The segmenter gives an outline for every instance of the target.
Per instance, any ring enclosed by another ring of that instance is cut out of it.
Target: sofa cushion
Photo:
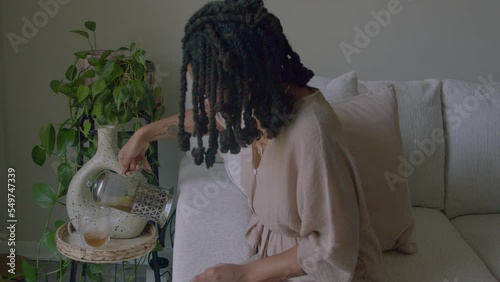
[[[500,282],[500,214],[490,214],[488,215],[477,215],[461,216],[452,220],[452,223],[464,239],[474,250]]]
[[[359,81],[358,85],[360,94],[372,91],[388,85],[394,85],[399,109],[399,119],[402,136],[404,156],[401,156],[398,170],[399,176],[408,177],[408,184],[413,205],[440,209],[444,208],[444,170],[445,152],[443,132],[443,123],[441,109],[442,105],[440,96],[441,82],[430,78],[430,80],[408,82],[388,81]]]
[[[448,219],[440,212],[433,209],[425,208],[413,208],[413,213],[416,220],[416,226],[414,234],[414,238],[418,244],[419,251],[415,254],[409,255],[393,251],[384,253],[383,257],[388,278],[387,282],[399,282],[403,281],[408,282],[443,282],[470,281],[493,282],[498,280],[491,273],[474,251],[463,239]]]
[[[312,78],[308,85],[312,87],[317,88],[322,92],[326,100],[331,103],[332,102],[338,101],[348,97],[350,97],[358,95],[358,80],[356,72],[350,72],[343,74],[334,79],[321,77],[316,76]]]
[[[359,173],[360,182],[365,193],[371,224],[378,238],[383,251],[397,249],[406,252],[415,252],[415,246],[411,241],[411,235],[414,225],[414,221],[411,210],[411,202],[406,179],[396,176],[398,165],[398,158],[402,153],[401,135],[398,123],[398,111],[393,86],[387,88],[383,88],[375,92],[345,99],[331,104],[342,126],[349,152]]]
[[[173,250],[173,281],[190,281],[193,277],[206,269],[219,263],[242,263],[252,255],[250,247],[245,238],[245,232],[251,215],[246,198],[229,180],[222,164],[216,164],[209,170],[204,166],[195,166],[191,158],[185,157],[181,160],[178,187],[178,193],[175,228],[175,246]]]
[[[446,144],[447,148],[447,172],[446,177],[447,187],[447,194],[445,206],[445,212],[450,219],[460,215],[486,213],[500,213],[500,88],[494,88],[485,84],[478,84],[446,79],[443,83],[443,99],[445,110],[445,129],[447,136]]]

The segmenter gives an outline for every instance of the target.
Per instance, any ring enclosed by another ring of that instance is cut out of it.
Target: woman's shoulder
[[[325,135],[323,134],[332,133],[334,134],[341,130],[340,123],[338,118],[332,107],[325,98],[323,94],[319,89],[313,93],[297,101],[294,105],[294,112],[293,121],[290,125],[290,129],[303,133],[306,132],[314,136],[318,134]]]
[[[321,92],[318,91],[301,99],[294,104],[294,108],[293,115],[289,122],[277,137],[275,141],[280,146],[292,152],[296,155],[301,155],[303,156],[313,154],[313,155],[322,154],[321,152],[327,148],[337,147],[342,139],[342,132],[339,120],[333,109],[326,100]]]

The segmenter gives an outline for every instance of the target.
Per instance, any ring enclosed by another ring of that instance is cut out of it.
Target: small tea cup
[[[110,211],[108,208],[101,208],[87,211],[80,211],[77,218],[71,219],[67,226],[68,228],[68,233],[72,236],[80,236],[83,246],[90,248],[104,248],[110,239],[111,230]],[[78,232],[76,233],[71,227],[72,224]]]

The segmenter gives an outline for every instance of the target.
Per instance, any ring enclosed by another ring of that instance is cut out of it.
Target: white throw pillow
[[[403,145],[403,155],[400,159],[398,174],[403,177],[407,177],[413,206],[419,206],[433,208],[440,210],[444,208],[444,180],[445,145],[442,141],[443,128],[441,89],[441,81],[434,79],[406,82],[394,81],[359,81],[359,93],[362,94],[376,90],[393,84],[395,91],[399,110],[399,121]]]
[[[334,79],[330,78],[319,77],[314,76],[307,85],[312,87],[317,88],[322,92],[326,100],[330,103],[341,100],[345,98],[354,96],[358,95],[358,78],[356,72],[348,72]]]
[[[446,174],[446,190],[445,213],[450,219],[461,215],[493,213],[500,213],[500,87],[492,81],[484,81],[480,84],[454,80],[443,80],[443,100],[445,115],[445,124],[447,153]]]

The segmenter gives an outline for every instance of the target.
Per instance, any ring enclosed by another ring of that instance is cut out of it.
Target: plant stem
[[[59,281],[62,282],[63,270],[63,263],[61,259],[61,255],[60,257],[59,268]]]
[[[55,201],[54,203],[52,203],[49,210],[49,214],[46,221],[43,233],[44,235],[46,231],[47,231],[49,223],[53,210],[54,207],[56,203]],[[41,244],[41,240],[39,240],[37,246],[37,253],[36,268],[38,271],[39,265],[40,256]]]
[[[93,31],[94,39],[94,48],[97,49],[97,46],[96,35],[95,31]]]

